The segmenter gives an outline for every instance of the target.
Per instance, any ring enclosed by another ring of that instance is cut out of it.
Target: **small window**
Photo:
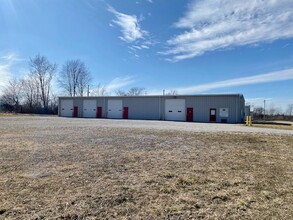
[[[169,110],[169,112],[174,112],[171,110]]]
[[[177,112],[181,112],[183,111],[179,111]]]

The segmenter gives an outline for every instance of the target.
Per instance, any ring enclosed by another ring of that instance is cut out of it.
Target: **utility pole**
[[[87,96],[89,96],[89,92],[90,94],[89,90],[89,86],[88,84]]]
[[[163,96],[165,96],[165,90],[163,90]]]
[[[264,110],[263,117],[264,122],[266,119],[266,100],[263,100],[263,112]]]

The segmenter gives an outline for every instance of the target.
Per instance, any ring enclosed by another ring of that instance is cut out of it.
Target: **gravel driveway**
[[[103,119],[95,119],[73,118],[69,118],[37,116],[24,116],[20,117],[0,117],[0,129],[5,128],[17,126],[30,127],[42,127],[43,123],[50,127],[68,127],[72,126],[76,127],[97,127],[97,126],[105,128],[109,127],[118,128],[131,128],[157,130],[181,131],[194,132],[212,132],[247,133],[261,133],[266,134],[289,135],[293,135],[293,130],[286,130],[266,128],[248,127],[241,124],[223,124],[201,123],[174,122],[172,121],[158,121],[136,120],[125,120]]]

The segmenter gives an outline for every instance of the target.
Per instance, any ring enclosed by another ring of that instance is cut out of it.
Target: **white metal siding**
[[[122,100],[108,100],[108,109],[107,114],[108,112],[108,118],[119,119],[123,118],[122,117]]]
[[[84,100],[83,105],[83,117],[90,118],[95,118],[97,114],[97,104],[96,100]]]
[[[73,117],[73,100],[61,100],[61,116],[66,117]]]
[[[185,121],[185,100],[183,99],[166,99],[165,102],[165,119],[168,120],[181,121]]]

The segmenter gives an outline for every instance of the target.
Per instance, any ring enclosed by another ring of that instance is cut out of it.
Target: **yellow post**
[[[252,126],[252,117],[250,116],[246,116],[246,126]]]

